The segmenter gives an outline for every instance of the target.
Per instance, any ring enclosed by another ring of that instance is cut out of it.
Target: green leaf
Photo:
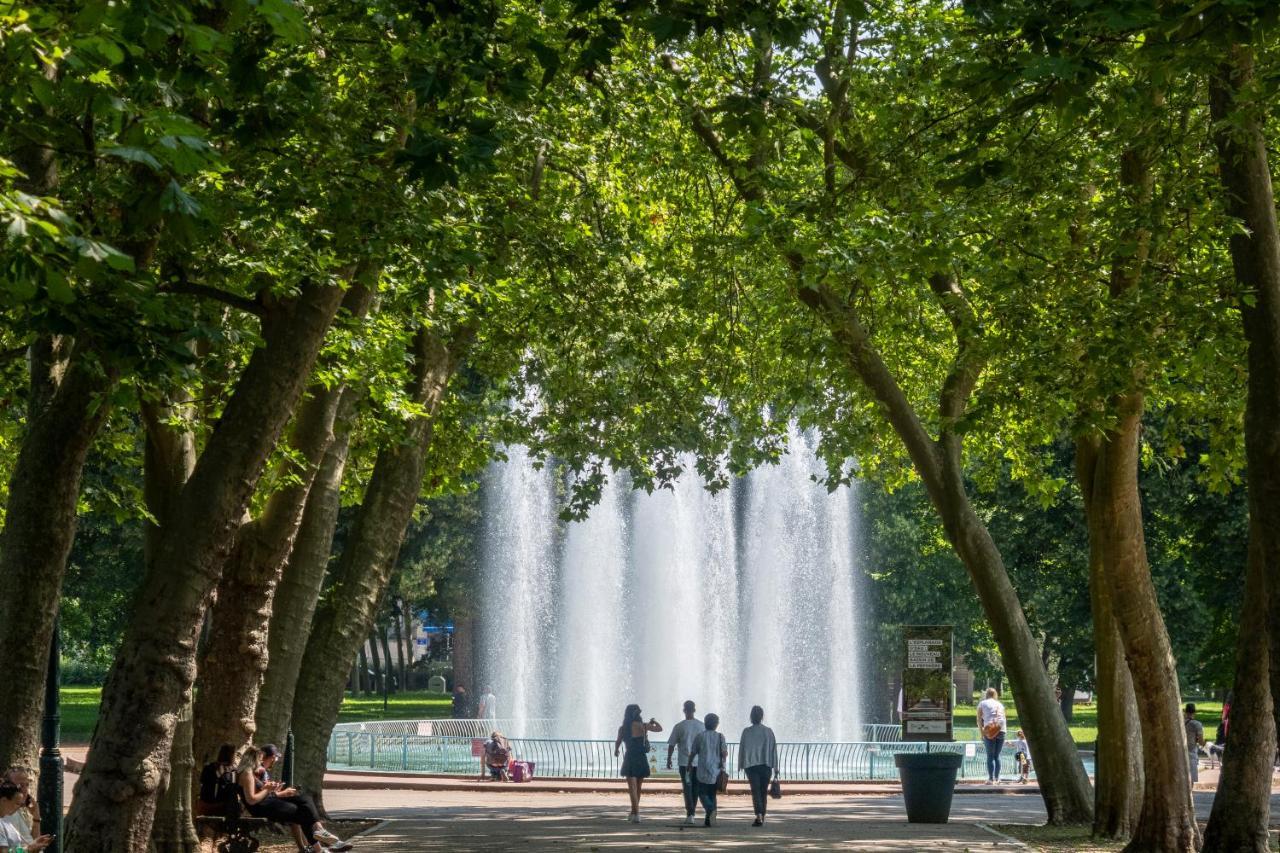
[[[110,148],[104,149],[102,154],[147,166],[156,171],[160,171],[162,167],[160,162],[150,153],[143,149],[131,146],[117,146]]]

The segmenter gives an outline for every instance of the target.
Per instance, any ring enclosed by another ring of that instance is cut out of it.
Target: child
[[[1019,783],[1028,783],[1028,776],[1031,765],[1029,748],[1023,731],[1019,729],[1017,732],[1017,738],[1014,744],[1015,754],[1015,760],[1019,773]]]

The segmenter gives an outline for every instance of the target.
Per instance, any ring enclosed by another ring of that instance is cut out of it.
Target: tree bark
[[[412,618],[408,608],[408,603],[401,598],[400,605],[400,616],[396,623],[396,634],[398,642],[397,654],[399,658],[400,689],[408,691],[410,687],[408,680],[412,660],[413,642],[411,627]]]
[[[1249,542],[1244,613],[1239,641],[1230,741],[1206,836],[1206,849],[1217,851],[1266,851],[1270,798],[1271,764],[1275,751],[1280,689],[1280,237],[1260,104],[1240,100],[1255,82],[1253,48],[1237,44],[1210,81],[1210,104],[1226,211],[1244,225],[1243,233],[1232,233],[1229,244],[1235,279],[1243,296],[1240,307],[1248,351],[1248,376],[1245,429],[1249,516]],[[1266,621],[1256,611],[1259,600],[1267,602]],[[1269,690],[1264,688],[1263,668],[1269,669]]]
[[[84,344],[65,338],[43,338],[31,350],[31,398],[22,443],[9,480],[3,530],[0,534],[0,660],[5,661],[5,701],[9,717],[0,728],[0,767],[37,765],[48,653],[63,579],[76,528],[76,508],[85,459],[109,409],[105,397],[115,382],[114,374],[93,363]]]
[[[1143,801],[1140,817],[1125,851],[1195,851],[1200,842],[1189,781],[1188,750],[1180,707],[1176,666],[1147,563],[1138,478],[1142,394],[1135,392],[1125,396],[1119,424],[1100,445],[1092,498],[1099,510],[1104,570],[1135,691],[1144,698],[1137,704],[1142,734],[1144,777]]]
[[[276,624],[284,629],[269,632],[268,667],[259,693],[255,717],[260,738],[271,743],[283,743],[289,729],[294,693],[313,616],[332,549],[333,539],[341,503],[341,486],[350,444],[350,416],[342,416],[337,422],[335,439],[325,456],[309,494],[301,526],[275,595],[273,615]],[[359,693],[363,684],[363,663],[354,655],[357,665],[352,690]]]
[[[317,608],[299,676],[292,715],[297,747],[296,778],[309,791],[321,792],[328,740],[341,705],[346,663],[368,636],[419,495],[432,439],[436,413],[459,358],[469,344],[470,335],[462,331],[450,345],[423,326],[415,337],[415,363],[411,397],[424,408],[424,414],[407,423],[404,440],[383,448],[377,456],[366,493],[344,549],[333,569],[333,582]]]
[[[1095,806],[1093,836],[1106,839],[1129,839],[1137,825],[1144,787],[1140,725],[1132,679],[1126,662],[1103,565],[1102,526],[1101,510],[1093,500],[1094,476],[1097,465],[1099,440],[1082,436],[1076,442],[1076,470],[1084,505],[1089,537],[1089,581],[1096,662],[1095,685],[1098,737],[1095,747]]]
[[[474,681],[474,618],[468,613],[454,615],[454,630],[452,639],[451,660],[454,687],[461,686],[465,688],[469,695],[473,695],[476,688]]]
[[[395,677],[398,667],[392,660],[391,651],[389,642],[387,625],[383,623],[378,626],[376,630],[378,640],[381,644],[385,664],[384,669],[384,677],[387,681],[388,692],[398,692],[400,688]]]
[[[143,404],[141,410],[145,438],[144,457],[144,498],[153,521],[147,522],[144,533],[144,557],[148,571],[154,566],[166,526],[169,522],[182,490],[194,469],[196,458],[195,438],[190,421],[194,414],[190,404]],[[151,849],[159,853],[195,853],[200,844],[193,824],[192,787],[194,757],[191,748],[192,705],[189,698],[179,712],[168,765],[163,771],[151,839]]]
[[[333,438],[333,423],[343,395],[342,387],[313,387],[309,398],[302,403],[288,442],[301,461],[300,466],[287,459],[282,465],[293,470],[281,472],[288,484],[271,495],[260,517],[243,525],[217,588],[208,641],[199,664],[196,688],[198,695],[217,699],[200,703],[195,717],[193,749],[202,762],[212,761],[221,743],[231,743],[239,748],[250,743],[256,730],[255,715],[259,686],[268,664],[268,637],[275,589],[298,529],[314,475]],[[277,623],[281,630],[292,630],[292,626]]]
[[[361,694],[366,694],[372,692],[370,688],[370,672],[364,644],[361,643],[357,656],[357,692]]]
[[[134,612],[102,694],[99,720],[86,763],[76,787],[66,829],[66,847],[79,853],[145,849],[151,833],[158,787],[171,749],[176,718],[190,694],[195,675],[196,644],[208,602],[266,461],[297,403],[343,293],[337,286],[305,286],[300,296],[286,301],[267,297],[262,320],[264,346],[253,353],[164,530],[153,567],[149,568],[135,601]]]
[[[982,369],[969,340],[975,324],[955,283],[946,276],[935,276],[931,284],[957,332],[958,352],[942,389],[940,403],[943,427],[938,441],[931,438],[905,394],[873,345],[855,310],[825,284],[798,290],[798,297],[824,322],[847,359],[847,367],[880,403],[883,413],[904,444],[943,523],[945,533],[968,572],[992,629],[1037,765],[1037,775],[1050,824],[1091,824],[1093,813],[1089,782],[1071,735],[1061,715],[1036,642],[996,546],[969,499],[963,474],[963,445],[955,426]],[[804,260],[793,255],[787,258],[798,273]]]
[[[385,683],[385,672],[375,633],[371,632],[367,637],[365,641],[367,645],[369,659],[373,673],[372,680],[372,689],[378,695],[383,695]]]

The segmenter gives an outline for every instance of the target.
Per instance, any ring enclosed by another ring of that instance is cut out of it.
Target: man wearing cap
[[[258,748],[261,755],[261,764],[256,775],[264,787],[275,790],[281,790],[285,787],[279,782],[273,780],[270,772],[281,756],[280,748],[273,744],[264,744]],[[317,821],[314,831],[314,837],[332,851],[350,851],[353,846],[349,843],[340,839]],[[294,793],[281,799],[287,801],[291,800],[309,806],[313,813],[319,814],[311,797],[299,790]],[[300,828],[294,825],[295,835],[301,838]]]

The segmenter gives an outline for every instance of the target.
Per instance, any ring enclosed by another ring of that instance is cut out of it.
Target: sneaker
[[[349,842],[340,840],[331,845],[328,849],[337,853],[341,853],[341,851],[349,851],[353,849],[353,845]]]
[[[684,821],[683,826],[692,826],[696,825],[696,821],[694,815],[687,815]]]
[[[638,813],[630,813],[627,819],[629,823],[640,823],[640,818]]]
[[[763,825],[762,819],[758,815],[751,825],[754,827],[759,827]]]
[[[331,844],[339,841],[339,838],[326,828],[321,827],[313,832],[315,838],[325,844]]]

